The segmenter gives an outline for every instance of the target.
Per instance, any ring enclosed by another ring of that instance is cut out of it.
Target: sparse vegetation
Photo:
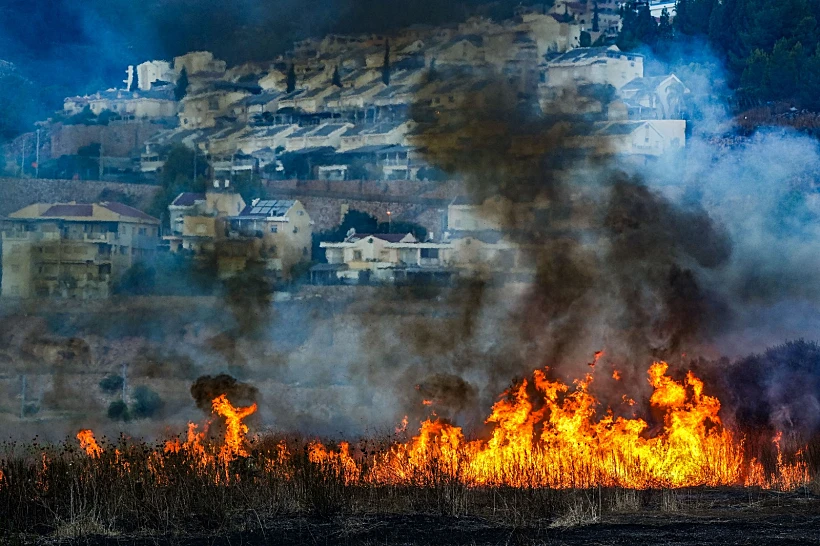
[[[103,452],[97,459],[71,447],[7,445],[0,466],[0,527],[10,534],[30,533],[67,538],[94,535],[200,536],[276,528],[298,517],[346,526],[352,537],[357,536],[355,527],[374,518],[393,518],[394,523],[422,521],[417,531],[424,534],[432,522],[480,521],[484,534],[495,528],[508,535],[515,529],[533,539],[601,523],[651,517],[679,518],[709,509],[722,518],[757,517],[776,507],[792,506],[792,518],[811,511],[817,502],[820,484],[791,494],[771,493],[755,488],[742,490],[670,489],[629,490],[617,488],[565,489],[466,487],[432,471],[433,481],[406,485],[348,484],[335,466],[310,462],[307,440],[270,436],[251,440],[248,456],[231,461],[227,480],[201,472],[185,452],[164,455],[161,464],[152,454],[157,446],[121,440],[115,444],[102,444]],[[390,440],[362,440],[358,445],[362,452],[385,451]],[[281,463],[278,454],[283,444],[294,456]]]

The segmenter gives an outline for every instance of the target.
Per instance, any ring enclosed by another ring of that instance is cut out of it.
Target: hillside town
[[[493,272],[513,281],[534,271],[519,243],[483,213],[486,203],[471,202],[458,178],[430,161],[431,154],[460,154],[468,144],[452,114],[470,105],[483,104],[499,82],[523,101],[539,105],[541,116],[584,115],[587,122],[566,137],[565,146],[593,154],[602,147],[626,161],[647,165],[686,147],[689,88],[676,74],[647,74],[643,55],[621,51],[613,42],[621,27],[618,1],[557,2],[551,8],[520,7],[512,20],[496,21],[476,16],[460,24],[438,26],[416,25],[391,34],[332,35],[298,41],[290,51],[266,62],[251,62],[231,67],[208,51],[196,51],[168,60],[151,60],[127,68],[121,87],[65,99],[63,110],[4,148],[8,177],[107,181],[160,186],[176,149],[193,154],[188,179],[203,180],[205,191],[179,191],[148,213],[110,198],[96,202],[40,202],[9,212],[3,223],[2,296],[94,298],[112,295],[128,269],[163,252],[211,262],[219,278],[226,279],[257,266],[273,279],[290,281],[297,277],[315,284],[441,282]],[[351,229],[339,237],[321,239],[343,224],[349,211],[366,213],[388,228],[372,233]],[[524,156],[539,145],[541,135],[519,136],[514,150]],[[674,11],[674,4],[654,2],[653,15]],[[242,190],[250,186],[259,189],[252,197]]]

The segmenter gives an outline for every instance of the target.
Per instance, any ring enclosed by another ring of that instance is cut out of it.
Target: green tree
[[[621,50],[628,51],[637,48],[642,44],[655,45],[658,35],[658,26],[651,14],[648,3],[635,0],[628,0],[620,9],[622,21],[622,27],[617,39],[616,43]]]
[[[109,395],[117,394],[122,391],[124,381],[123,377],[117,374],[110,374],[99,382],[99,386],[102,392]]]
[[[164,406],[164,402],[161,398],[158,393],[145,386],[139,386],[134,391],[133,395],[134,401],[131,412],[134,418],[139,419],[145,419],[154,417]]]
[[[157,271],[151,266],[141,261],[135,263],[125,271],[115,286],[114,289],[115,294],[135,296],[142,296],[149,295],[153,293],[157,283]]]
[[[177,80],[174,92],[175,100],[180,101],[187,95],[189,84],[189,80],[186,68],[183,67]]]
[[[666,8],[663,9],[659,18],[657,37],[659,43],[667,43],[672,41],[674,37],[674,30],[672,25],[670,16]]]

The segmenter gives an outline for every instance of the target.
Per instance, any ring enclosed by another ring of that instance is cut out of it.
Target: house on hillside
[[[225,61],[215,59],[213,53],[205,51],[199,51],[197,52],[191,52],[174,58],[174,73],[179,74],[185,69],[189,77],[193,77],[204,73],[224,75],[227,68]]]
[[[20,298],[40,297],[89,298],[103,298],[109,296],[114,285],[134,263],[153,257],[159,245],[160,221],[134,208],[115,202],[82,204],[73,203],[37,203],[14,212],[4,221],[5,227],[2,236],[2,296]]]
[[[238,149],[247,154],[252,154],[258,151],[265,149],[275,150],[285,146],[285,139],[291,135],[299,129],[298,125],[293,124],[291,125],[282,125],[264,126],[252,128],[241,135],[237,140]]]
[[[389,283],[416,281],[448,282],[456,272],[449,266],[451,246],[445,243],[425,242],[418,241],[412,234],[358,234],[354,230],[341,242],[321,242],[319,246],[325,250],[327,263],[318,265],[311,269],[312,282],[319,284],[334,284],[340,282],[352,284]]]
[[[178,75],[167,61],[156,60],[154,61],[148,61],[137,65],[136,70],[138,90],[143,91],[150,91],[155,83],[168,83],[173,84],[178,80]]]
[[[285,138],[285,149],[289,152],[313,148],[338,148],[341,143],[341,137],[354,124],[346,123],[326,123],[321,125],[304,127],[292,133]]]
[[[382,146],[402,144],[407,133],[416,124],[410,120],[403,122],[384,122],[371,125],[362,125],[354,127],[350,127],[341,137],[340,141],[339,152],[345,152],[367,146]]]
[[[198,93],[186,95],[182,101],[181,110],[178,115],[181,127],[185,129],[215,127],[217,119],[231,113],[230,109],[235,104],[259,91],[256,87],[237,84],[231,84],[227,82],[217,82],[221,85],[214,84]]]
[[[687,97],[691,92],[676,75],[670,74],[661,76],[638,78],[634,79],[622,87],[619,91],[619,95],[624,101],[628,109],[629,119],[640,120],[656,119],[663,120],[681,119],[685,111]]]
[[[473,67],[484,64],[485,60],[484,44],[484,40],[483,36],[476,34],[458,35],[445,43],[428,49],[425,53],[425,67],[453,65]]]
[[[643,55],[621,52],[617,45],[606,47],[594,47],[573,49],[553,59],[547,63],[544,85],[553,88],[561,88],[576,87],[580,84],[591,84],[612,85],[615,89],[619,89],[634,79],[643,77]]]
[[[278,278],[290,279],[294,266],[311,261],[313,223],[301,202],[294,200],[255,200],[239,213],[227,219],[226,238],[217,243],[217,253],[219,272],[221,276],[228,277],[247,268],[250,263],[260,263],[266,271]]]
[[[514,30],[526,32],[535,42],[537,53],[539,59],[549,54],[562,53],[574,48],[580,47],[580,36],[584,28],[577,23],[565,22],[553,14],[545,14],[540,11],[533,10],[519,15]]]
[[[265,113],[275,113],[279,108],[279,99],[284,96],[284,93],[273,91],[265,91],[257,95],[251,95],[244,98],[235,103],[231,109],[232,114],[239,121],[246,123],[250,122],[254,117],[259,116]]]
[[[200,257],[215,252],[217,240],[224,236],[227,217],[238,214],[247,206],[241,196],[235,192],[228,177],[216,179],[205,193],[183,192],[169,206],[170,234],[164,237],[172,252],[188,251]]]
[[[580,134],[570,137],[566,141],[568,147],[583,148],[594,154],[614,154],[626,156],[647,157],[655,157],[681,150],[685,147],[685,136],[686,122],[682,120],[647,120],[645,121],[628,121],[598,122],[582,129]]]
[[[82,97],[67,97],[64,102],[64,114],[69,115],[78,114],[88,107],[95,116],[107,111],[112,112],[125,119],[148,119],[171,118],[177,115],[178,103],[174,100],[173,91],[169,86],[146,91],[139,91],[109,90]]]

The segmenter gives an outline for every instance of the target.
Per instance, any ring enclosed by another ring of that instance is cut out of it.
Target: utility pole
[[[193,182],[196,183],[197,171],[197,146],[195,142],[194,144],[194,148],[193,153],[194,151],[193,160]]]
[[[20,415],[20,419],[24,419],[25,417],[26,398],[27,382],[27,377],[25,374],[21,376],[21,400]]]
[[[127,383],[127,363],[122,363],[122,377],[123,381],[122,386],[122,399],[124,403],[126,403]]]

